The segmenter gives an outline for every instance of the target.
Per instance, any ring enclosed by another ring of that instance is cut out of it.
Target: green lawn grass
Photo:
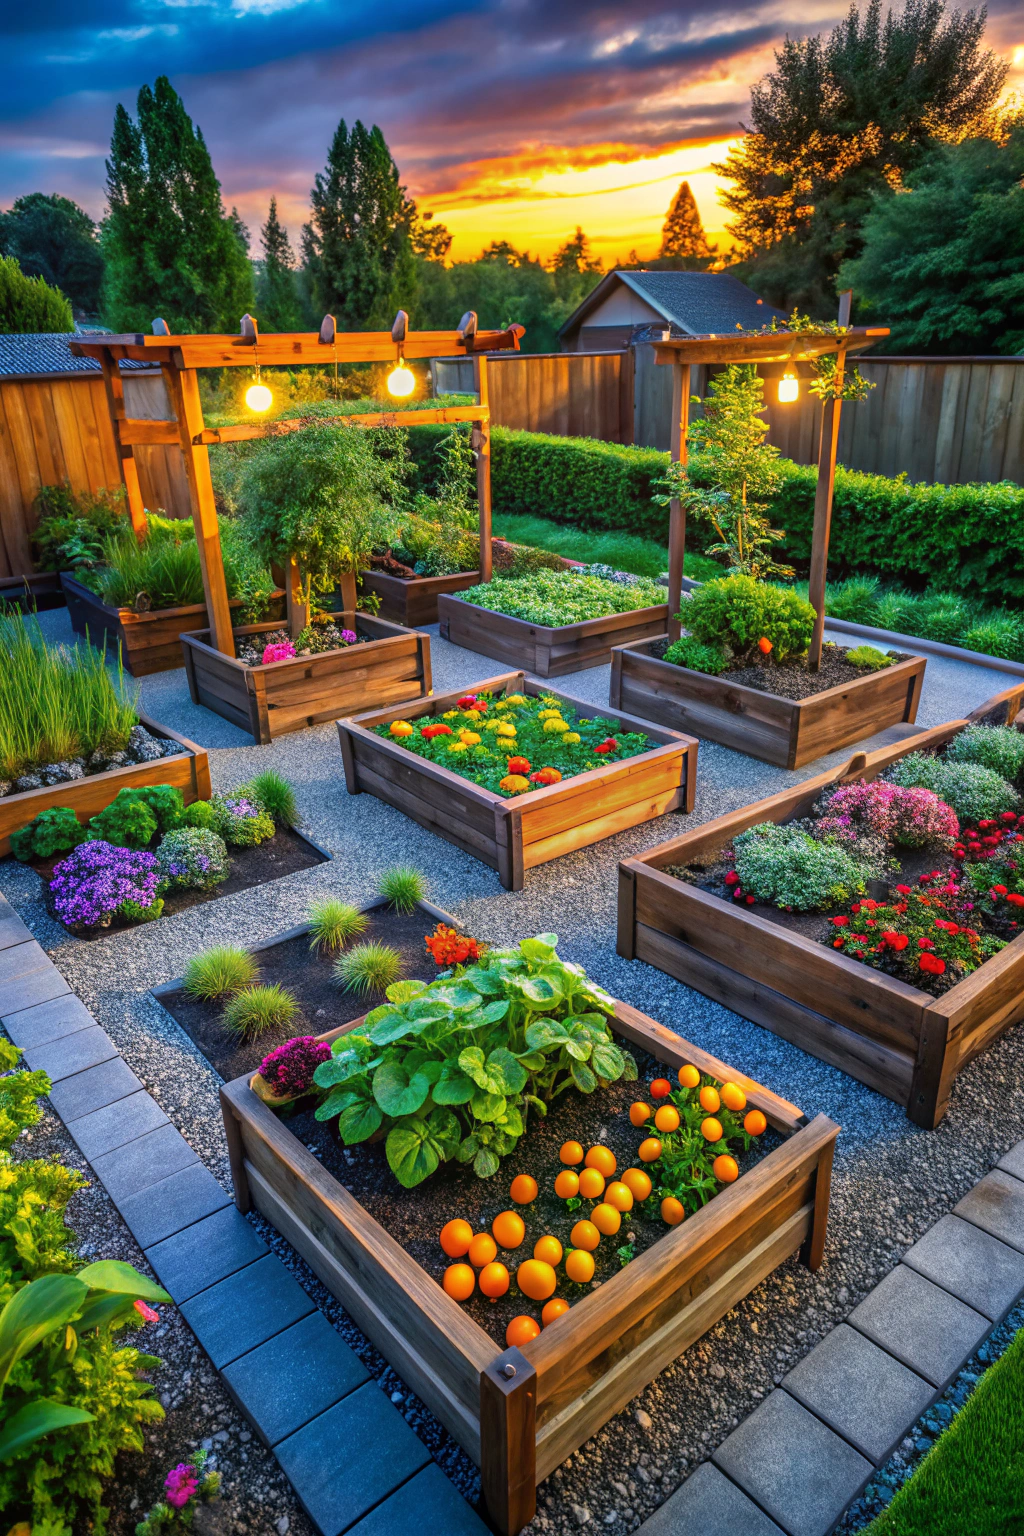
[[[1016,1335],[1008,1350],[984,1375],[970,1398],[883,1514],[864,1530],[861,1536],[975,1536],[1019,1536],[1024,1529],[1024,1329]]]
[[[617,569],[654,579],[668,568],[668,548],[653,540],[626,532],[590,532],[535,516],[509,514],[493,517],[493,532],[496,536],[551,551],[567,558],[587,563],[605,563]],[[709,579],[722,574],[722,567],[703,555],[687,552],[684,565],[686,575],[697,580]]]

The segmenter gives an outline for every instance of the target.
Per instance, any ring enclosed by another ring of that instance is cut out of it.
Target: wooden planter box
[[[0,798],[0,856],[10,853],[10,834],[31,821],[42,811],[54,807],[71,807],[83,824],[110,804],[122,788],[164,784],[173,785],[181,791],[186,804],[198,799],[208,799],[212,793],[208,754],[204,749],[168,727],[159,724],[143,713],[138,720],[152,735],[181,743],[182,755],[112,769],[76,780]]]
[[[610,705],[732,748],[781,767],[793,769],[837,749],[866,738],[899,721],[915,721],[927,660],[918,656],[798,702],[731,682],[728,678],[703,675],[651,656],[649,641],[620,645],[612,651]]]
[[[542,626],[485,609],[453,596],[442,596],[438,602],[441,637],[457,645],[543,677],[551,677],[606,664],[615,646],[653,639],[665,634],[669,607],[664,604],[577,623],[553,627]]]
[[[108,604],[68,573],[61,573],[61,580],[74,632],[99,645],[107,636],[109,653],[115,657],[119,643],[125,668],[132,676],[143,676],[183,666],[181,636],[207,622],[207,611],[204,603],[139,613],[127,608],[116,608]],[[241,600],[233,600],[229,606],[236,611],[242,607]],[[278,603],[284,596],[280,589],[273,595]]]
[[[949,722],[869,755],[859,753],[843,768],[726,815],[619,865],[617,951],[626,958],[643,960],[831,1064],[905,1107],[912,1122],[932,1129],[943,1117],[954,1077],[976,1055],[1024,1017],[1024,934],[939,998],[663,872],[666,865],[690,865],[758,822],[787,822],[806,815],[824,787],[859,779],[870,780],[908,753],[937,746],[986,714],[1010,723],[1017,715],[1024,683],[990,700],[968,719]]]
[[[424,1271],[252,1090],[246,1077],[220,1089],[237,1208],[259,1210],[296,1249],[396,1370],[481,1468],[484,1498],[495,1527],[505,1536],[518,1532],[534,1515],[536,1486],[783,1261],[799,1250],[812,1270],[821,1263],[826,1231],[833,1149],[839,1128],[822,1114],[809,1123],[799,1110],[626,1004],[616,1003],[613,1030],[674,1070],[687,1061],[717,1078],[737,1081],[785,1141],[727,1188],[523,1348],[503,1349]],[[357,1020],[320,1038],[328,1041],[362,1024]]]
[[[377,594],[382,599],[378,617],[411,628],[438,623],[438,599],[440,595],[461,591],[478,584],[481,579],[480,570],[443,576],[403,578],[378,571],[366,570],[360,574],[362,592]]]
[[[5,605],[15,606],[25,612],[58,608],[65,605],[65,597],[61,583],[61,575],[56,572],[40,572],[0,579],[0,606]]]
[[[697,742],[691,737],[642,722],[614,711],[610,716],[622,730],[646,732],[658,745],[635,757],[605,765],[551,786],[538,788],[508,800],[443,767],[418,757],[393,741],[374,734],[372,727],[408,716],[440,716],[468,691],[506,690],[535,696],[549,691],[518,672],[503,674],[428,700],[337,721],[348,793],[370,792],[496,870],[506,889],[522,890],[526,870],[670,811],[692,811],[696,784]],[[594,706],[557,692],[554,696],[585,716]]]
[[[191,699],[250,731],[256,743],[267,744],[277,737],[350,713],[399,699],[410,700],[429,694],[431,686],[430,637],[363,614],[348,611],[331,615],[338,625],[371,636],[370,643],[313,656],[298,657],[265,665],[250,666],[211,647],[208,629],[181,635]],[[236,628],[235,637],[264,634],[281,628],[274,621]]]

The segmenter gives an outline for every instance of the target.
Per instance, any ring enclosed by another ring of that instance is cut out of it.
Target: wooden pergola
[[[655,343],[655,362],[674,368],[671,449],[671,460],[686,466],[690,400],[689,369],[692,364],[735,364],[778,365],[807,363],[833,352],[837,357],[835,389],[842,387],[846,355],[860,353],[890,333],[887,327],[849,327],[850,294],[841,296],[838,334],[803,334],[787,331],[674,338]],[[820,665],[825,617],[825,587],[840,417],[841,400],[833,394],[823,399],[808,597],[817,615],[807,661],[813,671]],[[681,626],[676,616],[681,607],[686,531],[686,510],[678,499],[670,503],[669,552],[669,636],[677,640]]]
[[[206,368],[294,366],[360,362],[400,362],[461,353],[473,357],[477,405],[389,411],[317,418],[317,422],[342,428],[472,423],[477,462],[481,581],[490,580],[492,569],[491,538],[490,420],[486,358],[491,351],[517,350],[525,328],[516,324],[502,331],[478,331],[476,313],[466,313],[456,331],[411,331],[401,310],[391,331],[338,333],[332,316],[326,316],[318,333],[276,333],[259,336],[256,322],[245,315],[239,335],[171,335],[164,320],[153,321],[153,334],[94,336],[71,342],[72,353],[96,359],[101,365],[131,522],[138,536],[145,532],[145,513],[133,451],[138,446],[179,446],[184,457],[213,647],[234,657],[234,641],[208,454],[209,446],[288,434],[309,425],[308,419],[254,420],[218,429],[205,427],[198,386],[198,370]],[[119,363],[123,358],[160,364],[174,416],[165,420],[145,420],[127,415]],[[304,622],[298,571],[294,560],[285,576],[290,628],[296,634]]]

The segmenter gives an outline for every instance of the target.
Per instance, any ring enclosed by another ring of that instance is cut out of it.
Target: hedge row
[[[932,584],[1002,604],[1024,601],[1024,489],[1013,482],[943,486],[919,484],[838,468],[836,477],[830,557],[831,572],[871,571],[923,586]],[[496,427],[492,433],[493,504],[495,512],[538,515],[589,530],[623,530],[667,541],[668,511],[651,503],[652,482],[661,474],[669,456],[654,449],[625,447],[596,440],[535,434]],[[804,570],[809,562],[816,469],[780,460],[784,482],[772,513],[775,524],[787,531],[782,551]],[[432,450],[447,428],[427,426],[410,429],[410,444],[425,488],[429,487]]]

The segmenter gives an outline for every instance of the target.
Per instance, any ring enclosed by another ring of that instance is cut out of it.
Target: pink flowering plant
[[[857,782],[841,787],[824,801],[814,834],[821,837],[834,836],[838,841],[852,843],[865,833],[872,834],[893,847],[952,849],[960,832],[956,814],[932,791],[918,787],[908,788],[884,781]]]
[[[167,1475],[164,1485],[164,1499],[154,1506],[136,1528],[136,1536],[154,1536],[187,1531],[192,1528],[197,1507],[219,1496],[221,1483],[220,1475],[217,1471],[208,1469],[209,1453],[200,1450],[187,1460],[175,1465]]]
[[[331,1047],[311,1036],[292,1038],[271,1052],[261,1063],[258,1071],[276,1098],[297,1098],[313,1090],[313,1073],[321,1063],[330,1059]]]
[[[294,658],[296,654],[296,648],[293,642],[289,640],[285,640],[276,643],[272,643],[266,646],[262,655],[262,664],[266,665]]]
[[[829,919],[832,946],[851,958],[872,966],[937,996],[951,988],[1006,945],[1001,939],[974,926],[973,904],[965,898],[957,873],[935,870],[921,875],[915,885],[901,883],[894,888],[895,899],[884,903],[864,898],[852,904],[848,912]]]

